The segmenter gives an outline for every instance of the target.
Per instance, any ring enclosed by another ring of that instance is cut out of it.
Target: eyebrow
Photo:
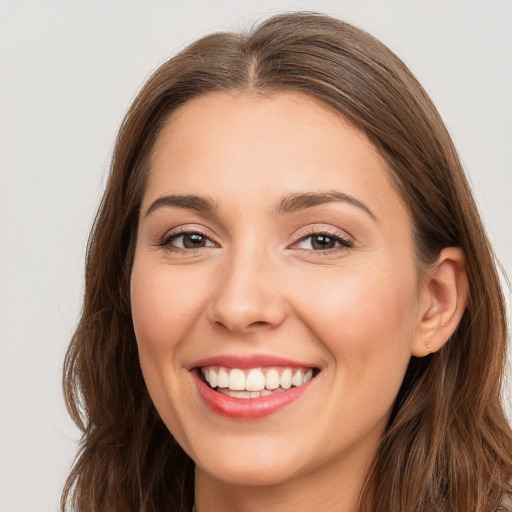
[[[278,203],[274,211],[276,215],[280,215],[290,213],[328,203],[337,202],[347,203],[361,209],[375,221],[377,221],[377,217],[366,204],[352,196],[341,192],[333,191],[321,192],[296,193],[282,198]],[[215,213],[218,209],[216,203],[211,198],[202,196],[192,195],[173,195],[160,196],[149,206],[144,216],[147,217],[156,210],[162,207],[169,207],[193,210],[202,213]]]
[[[215,202],[210,198],[193,195],[167,195],[157,198],[149,207],[144,216],[147,217],[156,210],[162,207],[170,207],[194,210],[203,213],[210,213],[216,211],[217,209]]]
[[[341,192],[333,191],[311,193],[298,193],[282,198],[276,209],[276,214],[284,214],[289,213],[323,204],[334,202],[341,202],[350,204],[362,210],[370,216],[375,221],[377,221],[377,217],[365,203],[350,195]]]

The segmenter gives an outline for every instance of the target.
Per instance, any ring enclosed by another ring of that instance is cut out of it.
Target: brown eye
[[[339,236],[332,235],[327,233],[315,233],[317,234],[312,234],[305,237],[300,240],[296,247],[300,249],[303,249],[315,251],[325,251],[341,249],[345,249],[353,247],[352,242]]]
[[[205,247],[207,239],[202,235],[196,233],[187,234],[183,235],[183,246],[186,248],[192,249],[196,248]]]
[[[160,245],[169,249],[169,250],[176,249],[200,249],[206,247],[215,247],[215,244],[206,236],[201,233],[195,232],[180,232],[182,233],[173,234],[165,240]]]
[[[335,238],[325,235],[316,235],[311,237],[311,245],[314,250],[323,250],[335,248],[337,240]]]

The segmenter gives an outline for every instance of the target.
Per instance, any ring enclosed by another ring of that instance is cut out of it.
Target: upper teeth
[[[312,378],[313,370],[305,368],[256,368],[245,370],[235,368],[231,369],[223,367],[203,367],[201,370],[206,380],[212,388],[228,388],[234,391],[248,391],[275,390],[281,387],[284,391],[292,386],[299,386],[304,384]]]

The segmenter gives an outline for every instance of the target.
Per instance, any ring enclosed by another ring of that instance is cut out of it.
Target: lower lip
[[[206,404],[215,412],[223,416],[235,419],[248,420],[263,418],[276,412],[298,400],[310,385],[314,379],[309,381],[305,384],[282,392],[273,393],[271,395],[245,399],[231,397],[215,391],[202,381],[196,371],[192,372],[199,394]]]

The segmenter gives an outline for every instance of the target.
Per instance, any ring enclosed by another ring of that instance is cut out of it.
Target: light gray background
[[[512,0],[420,0],[244,1],[240,0],[198,1],[50,1],[0,0],[0,479],[0,512],[44,512],[57,510],[58,496],[75,449],[76,433],[64,410],[60,387],[61,367],[65,349],[78,317],[82,287],[83,259],[88,230],[103,187],[117,126],[142,82],[159,64],[191,40],[213,30],[242,28],[252,21],[283,10],[305,9],[323,11],[359,25],[383,40],[405,60],[431,94],[452,133],[474,187],[481,210],[498,255],[508,273],[512,274],[512,47]]]

